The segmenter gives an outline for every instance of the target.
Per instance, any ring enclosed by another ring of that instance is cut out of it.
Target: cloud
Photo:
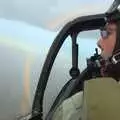
[[[108,9],[111,4],[113,0],[102,0],[98,1],[94,0],[88,1],[90,0],[84,0],[84,2],[79,0],[75,0],[70,2],[69,0],[63,1],[65,0],[43,0],[45,1],[39,0],[0,0],[0,18],[10,19],[11,20],[15,20],[24,21],[30,24],[45,28],[49,29],[51,28],[49,25],[53,26],[52,29],[58,25],[58,26],[64,23],[64,24],[72,18],[70,17],[72,17],[77,14],[77,16],[79,12],[81,16],[82,14],[81,10],[82,11],[86,10],[87,12],[94,11],[103,11],[103,12],[107,9]],[[65,17],[63,16],[67,16],[65,18],[68,20],[62,19]],[[88,9],[90,8],[87,6],[91,6],[92,9]],[[54,21],[56,21],[55,25],[54,26]]]
[[[38,27],[30,26],[26,24],[9,20],[0,20],[0,45],[4,45],[10,48],[12,48],[16,50],[23,51],[30,53],[37,53],[37,54],[41,53],[42,54],[47,52],[49,47],[50,47],[52,43],[56,36],[56,34],[55,32],[51,32],[46,30],[44,30]]]

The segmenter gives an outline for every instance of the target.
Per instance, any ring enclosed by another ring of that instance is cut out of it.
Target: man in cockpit
[[[120,14],[118,10],[115,14],[110,15],[107,19],[105,26],[100,31],[101,37],[99,41],[97,43],[98,46],[101,50],[101,55],[105,62],[101,68],[101,75],[104,77],[95,79],[85,82],[84,88],[84,92],[81,92],[77,93],[73,96],[67,99],[60,105],[56,111],[53,116],[53,120],[114,120],[120,120],[120,83],[119,85],[120,77]]]

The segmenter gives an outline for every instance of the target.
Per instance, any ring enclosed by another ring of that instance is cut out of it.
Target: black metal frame
[[[99,29],[102,25],[103,27],[105,23],[104,19],[105,15],[104,14],[100,14],[98,15],[94,15],[82,17],[76,19],[71,22],[68,23],[60,32],[57,36],[53,43],[52,42],[52,46],[51,46],[45,61],[40,77],[37,87],[35,96],[32,109],[32,115],[35,116],[39,116],[39,120],[42,120],[42,115],[43,107],[42,109],[44,94],[45,90],[48,80],[53,64],[58,53],[61,47],[68,35],[73,35],[73,33],[78,33],[82,31],[92,30]],[[74,63],[72,64],[76,64],[76,65],[78,64]],[[76,59],[75,61],[77,62]],[[73,59],[74,61],[74,58]]]

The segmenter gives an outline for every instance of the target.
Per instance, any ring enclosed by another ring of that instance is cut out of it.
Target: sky
[[[0,0],[0,18],[4,18],[10,20],[20,20],[28,23],[34,25],[41,27],[46,29],[55,30],[62,27],[64,25],[69,21],[79,16],[83,16],[85,15],[102,13],[107,11],[113,1],[113,0],[73,0],[33,0]]]
[[[5,120],[9,120],[7,119],[11,118],[11,120],[15,119],[16,116],[20,116],[29,112],[30,112],[34,95],[36,87],[39,77],[41,69],[43,63],[49,48],[53,41],[56,35],[56,33],[41,29],[42,28],[34,26],[24,23],[25,22],[13,21],[4,19],[0,19],[0,64],[0,92],[1,90],[0,95],[1,96],[0,103],[1,108],[0,109],[0,119]]]
[[[86,15],[92,13],[100,13],[108,8],[112,1],[113,0],[100,0],[98,1],[94,0],[88,1],[90,0],[76,0],[72,1],[66,0],[67,1],[61,0],[50,0],[52,1],[44,0],[45,1],[39,0],[0,0],[0,60],[0,64],[1,62],[0,69],[0,85],[0,118],[1,120],[16,119],[13,117],[20,116],[28,111],[30,112],[31,107],[36,87],[42,67],[48,51],[53,41],[63,25],[67,22],[79,15]],[[50,76],[47,88],[45,95],[44,108],[46,114],[56,96],[64,84],[70,79],[68,71],[71,67],[71,62],[70,55],[71,57],[70,48],[70,41],[69,43],[70,38],[66,38],[68,39],[63,46],[56,60]],[[82,70],[85,66],[85,62],[83,65],[83,61],[85,61],[86,57],[92,55],[96,46],[96,42],[99,37],[98,31],[91,33],[84,33],[80,34],[78,38],[78,43],[80,43],[79,56],[80,63],[79,65]],[[90,48],[90,50],[84,48]],[[89,8],[89,13],[87,12]],[[52,95],[50,93],[51,91]]]
[[[0,92],[1,90],[0,95],[2,99],[0,99],[0,106],[1,104],[0,113],[0,119],[4,120],[8,120],[9,118],[14,119],[14,117],[19,116],[26,113],[30,112],[36,88],[42,67],[48,51],[53,41],[58,33],[54,32],[31,25],[27,24],[23,22],[10,20],[0,19],[0,64],[1,62],[0,69]],[[60,51],[58,55],[52,70],[45,95],[44,107],[44,112],[47,113],[50,106],[60,90],[63,86],[70,78],[69,73],[70,68],[71,70],[71,54],[70,47],[71,45],[70,38],[67,38],[67,39]],[[80,63],[79,65],[82,70],[86,66],[83,64],[83,60],[85,64],[85,62],[86,57],[92,55],[92,52],[93,53],[98,35],[96,35],[97,32],[91,34],[95,35],[89,39],[85,38],[86,34],[80,34],[78,38],[78,43],[80,43],[79,56]],[[90,42],[91,46],[91,51],[89,50],[85,50],[84,51],[85,45],[87,49],[89,46],[88,42]],[[51,97],[50,92],[51,90],[52,95]],[[82,39],[79,39],[81,35]],[[88,35],[91,33],[87,33]],[[10,110],[13,109],[12,111]]]

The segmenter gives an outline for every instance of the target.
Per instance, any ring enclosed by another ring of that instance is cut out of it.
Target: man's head
[[[101,30],[101,37],[97,44],[98,44],[99,48],[100,46],[101,51],[101,55],[106,62],[105,63],[101,69],[101,72],[103,76],[113,77],[114,78],[117,80],[119,80],[120,78],[120,62],[119,63],[120,59],[120,20],[116,21],[111,21],[107,22],[104,28],[102,29]],[[113,60],[114,56],[116,56],[117,54],[117,59],[115,57],[116,60]],[[114,61],[118,60],[116,61],[118,62],[116,62]]]
[[[112,23],[107,23],[103,29],[101,29],[100,33],[101,31],[101,37],[97,44],[98,44],[99,48],[100,46],[101,51],[101,55],[105,60],[112,56],[116,43],[117,34],[116,30],[117,32],[117,26],[115,22],[110,22]]]
[[[101,30],[101,37],[99,41],[98,40],[98,45],[101,49],[101,56],[106,60],[113,56],[115,54],[119,51],[120,53],[120,7],[115,7],[117,8],[110,12],[109,10],[109,13],[106,13],[106,19],[105,17],[106,23],[105,27]]]
[[[103,61],[101,65],[101,75],[103,76],[112,77],[116,79],[116,80],[120,80],[120,6],[118,6],[118,2],[117,4],[114,4],[114,5],[106,14],[105,20],[106,24],[101,30],[101,37],[97,44],[98,46],[99,48],[100,46],[101,51],[101,55],[103,59],[100,61],[104,60]]]

